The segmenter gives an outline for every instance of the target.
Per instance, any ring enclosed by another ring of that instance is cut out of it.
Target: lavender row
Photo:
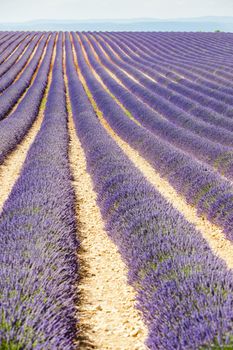
[[[104,60],[104,64],[118,72],[124,77],[124,73],[118,67],[121,67],[124,71],[128,73],[138,81],[142,87],[136,90],[137,96],[143,100],[147,99],[145,102],[150,104],[152,108],[156,108],[157,102],[157,98],[161,97],[167,99],[169,104],[173,104],[188,113],[189,117],[202,120],[208,123],[225,128],[229,130],[233,131],[233,121],[230,119],[233,115],[233,110],[232,106],[226,103],[217,101],[213,98],[209,98],[198,92],[196,92],[186,87],[171,81],[165,77],[163,77],[156,71],[161,69],[158,66],[151,70],[150,77],[157,81],[155,82],[145,76],[145,72],[147,75],[149,70],[146,65],[140,65],[140,70],[134,67],[134,61],[131,59],[131,64],[125,63],[126,59],[126,56],[121,54],[121,59],[117,59],[105,44],[105,48],[112,61],[117,64],[117,67],[107,60],[94,40],[93,46],[95,46],[95,50],[99,52],[99,57]],[[131,80],[131,90],[133,89],[132,85],[135,82]],[[128,78],[129,84],[131,79]],[[89,40],[91,40],[91,36],[89,36]]]
[[[10,45],[9,46],[0,56],[0,64],[3,64],[5,60],[9,59],[8,58],[15,49],[17,49],[17,48],[29,35],[30,34],[26,33],[20,36]]]
[[[182,44],[184,49],[188,54],[188,49],[186,45],[190,41],[195,45],[193,52],[196,53],[198,59],[198,49],[201,49],[204,57],[211,58],[211,61],[214,62],[214,57],[210,54],[215,54],[217,58],[223,58],[221,59],[229,58],[233,52],[231,45],[232,41],[232,35],[229,33],[218,33],[216,36],[215,33],[188,33],[176,33],[177,43]],[[160,37],[164,37],[169,46],[172,41],[172,35],[168,38],[166,34]],[[154,33],[148,33],[148,38],[154,39]],[[174,47],[176,43],[173,42]]]
[[[39,44],[34,56],[18,80],[8,87],[8,88],[0,97],[0,120],[2,120],[11,110],[26,89],[30,86],[32,78],[38,66],[41,59],[43,53],[46,49],[46,45],[50,34],[46,34],[42,39]]]
[[[130,57],[133,58],[133,63],[139,62],[144,64],[144,68],[152,78],[154,73],[152,68],[156,68],[156,70],[167,77],[171,80],[175,82],[179,82],[179,85],[183,85],[193,90],[217,99],[222,99],[221,100],[231,104],[233,103],[232,92],[228,94],[219,91],[219,85],[209,81],[202,79],[203,78],[192,73],[188,70],[178,69],[178,74],[175,73],[174,69],[177,70],[176,66],[175,69],[173,64],[167,64],[162,67],[157,65],[162,62],[160,60],[155,64],[150,65],[150,63],[146,60],[142,59],[135,55],[131,53]],[[115,39],[113,45],[118,41]],[[135,49],[137,52],[137,45],[135,45]],[[164,77],[162,77],[162,82]],[[129,57],[126,58],[129,59]]]
[[[204,35],[199,33],[197,38],[194,33],[169,33],[146,33],[138,32],[131,36],[131,33],[122,33],[124,37],[132,38],[141,38],[144,45],[152,44],[156,49],[158,48],[163,53],[168,54],[170,46],[171,53],[175,58],[179,57],[184,58],[191,58],[198,62],[201,60],[205,62],[205,60],[210,60],[210,67],[213,66],[216,61],[225,60],[230,57],[232,53],[232,49],[225,45],[221,45],[220,39],[219,35],[209,33],[208,38]],[[232,42],[230,36],[222,34],[221,33],[222,39],[224,35],[225,44],[228,44]],[[190,45],[190,51],[187,46],[188,42]],[[179,46],[182,50],[179,54]],[[174,36],[177,37],[175,41],[173,40]],[[216,57],[215,62],[213,55]],[[202,54],[200,57],[200,49]],[[218,49],[221,48],[221,51]]]
[[[31,40],[36,37],[36,34],[31,34],[26,38],[25,38],[23,42],[21,44],[11,56],[5,61],[0,65],[0,77],[2,77],[13,65],[20,57],[20,56],[27,47]]]
[[[16,33],[11,33],[7,39],[0,47],[0,56],[13,42],[14,44],[15,39],[16,41],[18,37],[22,35],[22,32],[14,32]]]
[[[215,65],[216,61],[223,60],[225,61],[231,53],[224,49],[226,48],[221,47],[221,53],[218,47],[214,47],[214,45],[209,45],[209,41],[205,43],[205,50],[203,50],[203,37],[199,36],[199,43],[197,43],[194,36],[187,38],[185,33],[181,33],[181,36],[179,33],[175,34],[176,38],[175,43],[172,39],[171,35],[162,36],[158,33],[155,37],[149,34],[147,35],[140,35],[143,33],[138,33],[133,37],[141,39],[142,44],[146,45],[146,47],[151,46],[155,47],[155,49],[163,55],[168,55],[170,49],[171,55],[176,59],[186,60],[187,59],[191,59],[195,62],[206,62],[207,59],[210,62],[209,69]],[[131,39],[130,35],[125,34],[125,38]],[[189,41],[190,49],[188,49],[187,45],[187,41]],[[213,55],[215,55],[215,62],[213,59]],[[214,38],[218,38],[216,34]],[[199,54],[201,50],[201,55]]]
[[[169,59],[169,46],[171,51],[176,49],[176,54],[172,56],[179,62],[187,63],[186,60],[194,66],[194,67],[201,68],[208,72],[213,73],[227,80],[232,79],[232,74],[230,70],[224,70],[224,67],[230,67],[230,62],[232,55],[232,51],[228,52],[222,48],[218,46],[215,49],[212,44],[209,48],[207,43],[205,43],[205,50],[203,53],[203,47],[201,44],[201,36],[198,43],[194,41],[192,37],[190,38],[188,42],[183,41],[183,37],[179,39],[179,35],[176,35],[176,42],[172,41],[171,36],[167,35],[166,37],[161,38],[159,42],[160,46],[160,54],[162,53],[163,58],[163,52],[165,58]],[[140,42],[144,45],[148,43],[147,47],[151,47],[154,52],[154,45],[158,46],[158,43],[153,38],[143,37],[140,34],[135,36],[135,38],[141,37],[142,41]],[[125,37],[131,40],[131,36],[126,34]],[[187,53],[184,58],[182,54],[184,53],[186,49]],[[232,45],[232,38],[228,44]],[[225,38],[225,45],[227,44],[227,40]],[[164,53],[164,49],[166,46],[166,53]],[[202,55],[200,57],[200,51],[202,51]],[[190,46],[190,50],[188,50],[188,46]]]
[[[219,60],[215,64],[215,68],[210,68],[207,61],[204,65],[200,59],[196,62],[191,56],[188,60],[186,58],[182,59],[182,57],[174,58],[173,56],[171,61],[171,56],[167,54],[163,54],[163,52],[155,50],[154,45],[154,41],[152,41],[150,45],[145,46],[145,40],[140,40],[137,36],[133,38],[131,37],[129,41],[127,39],[127,45],[131,46],[131,41],[136,44],[140,47],[140,42],[144,51],[144,55],[146,55],[153,60],[153,58],[158,59],[162,59],[165,61],[163,62],[172,63],[176,65],[182,67],[189,69],[193,72],[201,75],[204,77],[209,78],[217,82],[221,85],[226,86],[231,83],[232,75],[228,73],[227,77],[222,77],[212,74],[218,69],[220,64],[225,64]],[[124,37],[128,37],[127,33],[120,37],[123,43],[124,41]],[[190,41],[189,46],[192,46],[192,41]]]
[[[6,31],[2,32],[1,30],[0,37],[0,46],[7,40],[10,34],[12,35],[12,31],[11,33]]]
[[[184,69],[192,74],[196,74],[200,77],[204,77],[205,79],[209,80],[222,87],[223,91],[230,93],[232,90],[231,82],[231,78],[229,76],[228,79],[215,75],[213,71],[217,70],[219,66],[217,64],[215,70],[213,68],[209,73],[208,70],[207,63],[202,69],[200,68],[201,64],[201,62],[196,63],[196,69],[195,67],[195,63],[191,61],[193,60],[192,59],[186,60],[182,62],[181,63],[179,59],[171,61],[169,56],[165,57],[163,57],[164,64],[170,64],[173,66],[178,67],[178,69]],[[142,42],[143,56],[147,58],[148,61],[154,62],[154,60],[162,61],[161,60],[160,53],[156,55],[152,46],[147,49],[145,47],[142,40]],[[133,38],[132,40],[134,44],[139,45],[138,40],[136,42]],[[131,42],[126,42],[128,43],[126,44],[131,46]],[[221,62],[218,63],[221,64]]]
[[[80,35],[90,62],[94,69],[99,75],[107,87],[111,92],[132,115],[135,118],[144,126],[160,137],[185,151],[190,153],[200,160],[214,167],[221,169],[221,173],[230,179],[233,179],[233,153],[231,148],[222,146],[209,141],[182,128],[173,125],[154,111],[149,108],[143,103],[135,98],[135,96],[120,85],[105,71],[94,56],[90,47],[83,39],[82,35]]]
[[[232,201],[233,193],[232,185],[217,174],[212,171],[208,166],[200,163],[180,150],[176,149],[160,138],[158,138],[148,130],[139,126],[133,121],[125,115],[122,109],[101,86],[100,84],[93,76],[83,57],[81,48],[76,35],[73,35],[75,49],[78,57],[78,62],[87,84],[99,108],[110,125],[120,136],[134,148],[159,172],[161,176],[166,178],[175,189],[186,198],[187,202],[197,207],[200,214],[204,214],[212,221],[223,227],[229,239],[233,240],[233,206]]]
[[[23,349],[27,350],[62,349],[71,350],[76,348],[74,344],[76,329],[75,311],[77,274],[77,260],[76,253],[77,245],[74,206],[74,195],[71,183],[71,177],[68,159],[68,148],[67,119],[65,92],[62,67],[62,35],[60,34],[57,45],[57,53],[54,66],[51,86],[48,97],[44,119],[42,126],[34,142],[29,151],[19,179],[17,181],[5,205],[0,218],[0,227],[1,245],[0,249],[1,271],[0,285],[1,295],[1,312],[0,347],[4,349]]]
[[[13,32],[11,31],[9,32],[3,32],[3,35],[0,43],[0,47],[1,47],[8,41],[13,37],[15,37],[17,33]],[[19,32],[18,32],[19,35],[21,33]]]
[[[216,48],[218,55],[214,52],[209,49],[204,51],[208,51],[209,55],[206,60],[202,53],[200,57],[200,44],[197,45],[196,49],[196,53],[199,57],[195,60],[193,60],[193,54],[182,58],[182,53],[184,50],[184,43],[178,42],[177,35],[175,43],[170,39],[172,38],[168,35],[160,40],[157,37],[153,38],[146,47],[147,49],[151,50],[152,56],[157,50],[157,46],[160,46],[160,50],[158,52],[158,59],[165,59],[169,62],[170,58],[168,49],[167,53],[163,55],[164,42],[170,41],[170,44],[166,46],[169,48],[170,46],[170,50],[175,47],[178,54],[176,59],[173,54],[172,57],[173,57],[172,62],[173,64],[180,63],[185,64],[185,66],[189,65],[191,69],[195,72],[196,71],[193,67],[201,68],[206,72],[218,76],[223,79],[230,80],[233,78],[231,71],[224,71],[224,66],[228,67],[231,57],[231,55],[223,55],[220,48]],[[139,33],[138,37],[136,34],[133,38],[129,35],[125,34],[125,38],[128,38],[131,44],[131,39],[135,40],[136,39],[140,41],[143,48],[148,39],[143,36],[143,38]],[[190,47],[189,53],[191,52],[192,44],[193,39],[190,39],[188,46],[186,43],[186,48]],[[215,60],[211,62],[213,55],[215,55]],[[217,57],[220,53],[221,59]],[[201,72],[197,72],[198,74]]]
[[[230,107],[229,104],[233,105],[233,100],[231,97],[224,102],[219,101],[219,94],[217,101],[213,98],[202,93],[198,92],[198,84],[197,87],[197,91],[193,89],[189,86],[185,86],[186,81],[188,85],[188,80],[183,79],[184,83],[184,84],[177,84],[182,78],[173,73],[173,77],[166,76],[170,71],[161,63],[153,66],[153,69],[148,67],[147,63],[142,64],[136,63],[135,57],[130,59],[119,50],[117,44],[113,43],[112,47],[122,59],[124,63],[129,63],[124,65],[124,69],[133,68],[129,73],[134,76],[135,72],[140,82],[152,91],[156,88],[168,93],[172,96],[172,91],[180,94],[180,96],[185,96],[194,101],[199,103],[202,106],[208,107],[208,109],[212,109],[218,113],[224,113],[224,117]],[[118,63],[122,63],[102,41],[98,41],[98,42],[116,64]],[[205,113],[200,113],[195,104],[196,114],[199,117],[210,123],[217,117],[212,114],[210,119],[207,113],[207,118]],[[222,119],[223,119],[222,126],[227,128],[228,123],[232,122],[227,118],[217,118],[215,122],[221,123]],[[187,105],[181,101],[180,102],[182,107],[187,109],[193,107],[193,101],[187,101]],[[145,74],[146,74],[158,83],[156,83],[151,80],[146,78]],[[229,110],[229,117],[231,114],[231,110]],[[139,75],[140,71],[143,73]],[[89,40],[91,37],[89,34]],[[94,39],[97,39],[96,35]],[[208,112],[208,110],[204,111]]]
[[[132,76],[135,76],[138,81],[153,92],[155,92],[163,97],[167,97],[171,103],[172,102],[181,108],[195,116],[195,118],[199,118],[209,123],[222,126],[226,128],[230,125],[232,130],[232,121],[228,119],[231,118],[233,114],[232,109],[233,98],[227,100],[226,102],[217,100],[212,97],[207,97],[198,91],[194,91],[188,87],[179,84],[180,77],[176,77],[177,82],[173,82],[167,79],[166,75],[169,71],[162,62],[153,65],[153,69],[148,67],[147,61],[145,60],[144,64],[140,63],[136,63],[135,59],[130,59],[118,51],[118,55],[121,55],[121,60],[117,59],[107,47],[108,52],[112,60],[126,70],[129,71]],[[156,83],[147,78],[144,73],[149,74],[147,75],[158,82]],[[117,48],[114,41],[114,49],[118,49]],[[124,63],[128,60],[128,64]],[[228,102],[231,102],[230,107]]]
[[[46,54],[38,71],[38,73],[32,85],[28,90],[26,94],[22,100],[18,105],[15,111],[7,118],[3,119],[0,123],[0,164],[2,164],[8,153],[12,151],[23,138],[35,120],[38,114],[40,105],[46,88],[50,66],[51,62],[55,39],[56,34],[52,34],[47,46]]]
[[[17,76],[24,68],[27,69],[27,65],[28,61],[32,55],[34,50],[35,50],[38,43],[42,36],[43,35],[39,35],[36,39],[32,40],[27,49],[23,55],[15,65],[7,72],[0,78],[0,93],[4,92],[9,86],[13,83]]]
[[[185,109],[189,110],[194,116],[196,120],[197,116],[200,120],[227,128],[227,130],[229,126],[232,130],[232,122],[229,118],[232,114],[232,105],[233,101],[232,97],[227,97],[225,101],[225,96],[221,92],[217,93],[217,98],[225,102],[220,102],[212,98],[210,99],[205,97],[203,93],[199,93],[189,87],[190,82],[187,81],[188,89],[188,97],[193,98],[199,103],[199,107],[191,101],[184,101],[186,100],[182,95],[187,89],[185,80],[166,69],[161,61],[160,64],[153,65],[153,69],[148,67],[147,61],[145,59],[144,64],[136,64],[136,58],[130,59],[125,55],[120,52],[114,42],[111,46],[123,60],[118,60],[108,48],[101,40],[101,45],[115,63],[121,66],[125,70],[129,69],[131,76],[136,74],[138,79],[149,88],[155,92],[157,89],[157,94],[167,96],[173,103],[177,103]],[[140,71],[144,74],[145,73],[158,82],[157,84],[148,79],[143,75],[140,77]],[[179,97],[173,96],[173,91],[177,91],[181,96]],[[198,91],[199,85],[196,84],[196,90]],[[169,76],[169,79],[164,76],[160,74]],[[207,108],[200,107],[204,104]],[[224,112],[224,116],[218,114]],[[170,78],[174,80],[174,81],[169,82]],[[172,90],[169,93],[170,85]],[[180,81],[184,81],[185,82],[180,84]],[[210,110],[214,109],[216,113]]]
[[[199,232],[190,224],[151,186],[123,153],[100,124],[83,89],[75,71],[68,34],[66,38],[67,68],[70,97],[76,130],[85,152],[88,169],[92,177],[98,197],[98,202],[109,234],[116,244],[129,269],[129,279],[138,292],[139,307],[142,311],[149,330],[147,344],[151,350],[166,349],[208,349],[215,345],[223,346],[227,345],[232,346],[231,334],[233,329],[232,314],[232,273],[228,272],[223,262],[215,257]]]
[[[174,62],[167,62],[165,68],[164,66],[165,71],[168,70],[166,74],[170,77],[178,76],[178,79],[184,76],[187,79],[191,81],[191,83],[196,83],[200,84],[202,88],[215,91],[215,90],[219,90],[220,84],[211,80],[211,76],[203,78],[203,75],[196,74],[192,72],[191,65],[188,70],[182,65],[180,66],[174,65]],[[148,56],[141,54],[139,59],[138,55],[134,55],[134,61],[142,63],[147,64],[147,66],[153,68],[155,64],[162,62],[159,57],[157,59],[150,60]],[[229,88],[224,86],[225,87],[221,86],[221,92],[228,98],[232,97],[232,91],[233,89]],[[114,38],[114,43],[118,42],[118,44],[125,52],[126,48],[122,47],[122,42]],[[109,43],[109,39],[106,39],[106,34],[104,34],[104,39]],[[128,55],[132,54],[130,50],[126,51]],[[141,51],[144,53],[144,50]],[[137,46],[137,42],[135,45]]]
[[[186,63],[186,60],[192,62],[194,66],[198,67],[202,67],[210,72],[217,68],[221,71],[221,66],[216,64],[227,64],[232,54],[230,50],[230,52],[220,46],[214,47],[213,45],[209,46],[208,43],[205,43],[205,49],[203,52],[203,45],[201,42],[202,37],[200,34],[198,44],[195,40],[193,36],[189,37],[189,40],[185,40],[185,33],[180,35],[177,33],[175,34],[176,40],[172,40],[172,35],[161,36],[157,32],[155,36],[145,35],[142,33],[136,33],[136,35],[131,36],[130,33],[123,33],[123,37],[130,40],[133,39],[139,39],[141,44],[145,46],[146,48],[151,49],[160,55],[161,55],[161,58],[165,58],[169,59],[169,48],[170,50],[170,54],[174,57],[174,61],[175,60]],[[189,42],[190,49],[187,47]],[[213,55],[216,55],[214,60]],[[209,62],[208,66],[205,64]],[[214,38],[217,38],[216,34]],[[116,33],[117,37],[119,35]],[[227,40],[224,41],[227,43]]]

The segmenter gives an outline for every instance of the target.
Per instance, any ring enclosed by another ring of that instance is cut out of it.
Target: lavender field
[[[56,350],[98,349],[105,350],[151,350],[233,349],[233,92],[233,35],[229,33],[121,32],[0,32],[0,316],[0,350]]]

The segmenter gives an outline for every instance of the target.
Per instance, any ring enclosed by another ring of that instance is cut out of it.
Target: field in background
[[[233,37],[231,33],[94,32],[0,32],[0,243],[0,350],[45,349],[154,349],[233,349],[233,263],[232,252],[233,230]]]

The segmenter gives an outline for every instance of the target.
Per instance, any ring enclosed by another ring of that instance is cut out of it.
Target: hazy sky
[[[101,18],[131,18],[140,17],[161,18],[184,17],[207,16],[233,16],[233,0],[0,0],[0,21],[5,22],[24,21],[38,19],[78,19]]]

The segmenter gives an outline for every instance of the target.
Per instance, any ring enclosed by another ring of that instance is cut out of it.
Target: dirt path
[[[54,51],[52,61],[50,68],[50,72],[48,78],[48,83],[40,106],[39,113],[36,119],[27,133],[24,138],[17,146],[6,158],[4,162],[0,166],[0,184],[1,182],[0,191],[0,211],[2,210],[4,203],[7,199],[13,187],[19,176],[25,160],[29,149],[33,142],[41,126],[43,119],[46,102],[49,89],[51,83],[52,75],[52,67],[54,62],[55,54],[55,49]]]
[[[137,310],[134,308],[135,300],[135,294],[131,286],[127,285],[127,270],[114,243],[110,240],[104,229],[104,225],[99,208],[96,203],[96,193],[94,192],[91,178],[86,169],[86,162],[84,152],[76,135],[73,120],[69,112],[70,151],[70,161],[73,177],[73,185],[75,190],[77,201],[76,211],[79,231],[78,236],[81,243],[81,247],[78,256],[81,266],[81,280],[79,283],[78,288],[80,295],[80,305],[78,311],[78,328],[81,329],[80,344],[78,344],[78,349],[125,350],[141,350],[146,349],[144,344],[146,337],[146,330]]]
[[[117,135],[104,118],[102,114],[99,110],[92,96],[80,71],[78,69],[78,74],[95,110],[96,113],[102,125],[123,151],[134,164],[143,174],[148,181],[154,186],[157,191],[173,205],[173,207],[180,211],[187,221],[194,224],[196,227],[202,234],[215,254],[224,260],[229,268],[233,269],[233,243],[226,239],[221,228],[213,224],[204,217],[198,216],[195,208],[188,204],[186,202],[165,179],[163,179],[147,161],[134,149]],[[75,68],[78,68],[77,64]]]

